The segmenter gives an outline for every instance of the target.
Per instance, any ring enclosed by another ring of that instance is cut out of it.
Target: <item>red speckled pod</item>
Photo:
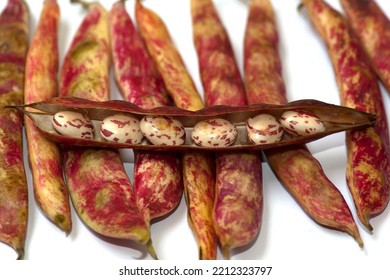
[[[385,14],[374,0],[339,0],[354,32],[359,38],[361,45],[364,49],[370,61],[372,66],[376,73],[380,78],[387,90],[390,94],[390,55],[388,50],[390,46],[390,21],[387,15]]]
[[[372,231],[369,218],[382,212],[388,204],[390,196],[389,181],[390,170],[389,153],[389,136],[385,112],[378,83],[375,75],[371,69],[367,58],[357,39],[353,34],[343,16],[323,1],[319,0],[305,0],[303,2],[314,26],[325,42],[331,58],[340,92],[341,105],[367,112],[375,112],[378,117],[375,127],[362,130],[353,130],[346,133],[346,139],[348,155],[347,162],[347,183],[354,200],[359,218],[368,229]]]
[[[204,107],[202,100],[194,85],[193,81],[186,69],[181,57],[171,39],[168,31],[164,23],[159,16],[152,11],[143,7],[139,0],[136,3],[136,19],[142,36],[150,54],[157,66],[158,70],[162,76],[169,93],[177,107],[189,110],[197,110]],[[217,254],[217,240],[214,229],[212,225],[212,209],[214,201],[214,181],[211,166],[212,159],[211,154],[199,152],[188,152],[183,154],[183,166],[184,188],[188,212],[188,221],[198,241],[200,259],[215,259]]]
[[[248,244],[256,238],[261,228],[263,203],[262,182],[262,172],[260,155],[256,152],[238,152],[236,153],[218,153],[216,157],[216,198],[213,209],[213,224],[225,257],[230,258],[230,250]],[[206,105],[225,105],[240,106],[246,104],[246,97],[242,81],[229,39],[226,31],[211,0],[191,0],[191,10],[193,26],[194,41],[198,56],[201,78],[205,93]]]
[[[150,243],[149,228],[146,224],[142,214],[137,207],[134,190],[126,173],[119,155],[118,151],[109,149],[89,149],[66,147],[64,151],[64,167],[67,181],[74,206],[80,217],[91,229],[104,236],[134,240],[142,244]],[[93,3],[88,7],[88,12],[77,32],[67,53],[60,74],[61,96],[76,96],[97,101],[109,99],[109,68],[110,58],[108,20],[108,12],[99,4]]]
[[[320,164],[310,153],[304,145],[297,145],[288,147],[272,149],[265,151],[268,163],[279,180],[309,216],[319,224],[346,232],[355,238],[359,245],[363,245],[359,232],[350,210],[341,193],[326,176]],[[278,51],[278,35],[273,8],[269,0],[251,0],[244,42],[244,64],[245,84],[247,92],[247,97],[250,103],[261,103],[286,104],[287,100],[285,86],[282,75],[281,63]]]
[[[17,253],[19,259],[23,258],[27,227],[28,209],[28,197],[27,184],[23,160],[22,137],[23,116],[18,112],[13,109],[0,108],[0,115],[0,214],[0,241],[12,247]],[[25,63],[26,55],[28,47],[28,9],[24,1],[20,0],[9,0],[5,8],[0,15],[0,103],[0,107],[8,105],[18,105],[23,104],[23,99]]]
[[[199,259],[208,260],[216,259],[217,255],[217,237],[214,228],[212,218],[213,208],[215,197],[215,180],[214,175],[215,163],[213,158],[210,153],[196,152],[186,152],[183,156],[183,166],[184,188],[188,211],[188,222],[197,239],[199,248]]]
[[[166,87],[175,104],[177,107],[193,111],[198,110],[204,107],[202,99],[196,89],[193,81],[189,74],[177,49],[174,45],[165,24],[157,14],[143,6],[139,0],[136,1],[136,19],[141,37],[143,38],[149,53],[155,62],[156,66],[164,81]]]
[[[117,2],[112,6],[109,16],[110,24],[111,46],[115,79],[121,93],[126,100],[142,108],[147,109],[164,106],[171,105],[163,79],[155,68],[154,63],[146,49],[146,47],[142,41],[127,11],[123,2]]]
[[[68,235],[71,231],[72,225],[68,190],[63,178],[62,161],[60,151],[57,145],[50,141],[41,134],[29,118],[25,118],[25,126],[28,148],[29,163],[33,178],[33,184],[35,200],[46,216],[62,230]],[[57,96],[58,92],[57,80],[58,64],[58,26],[60,14],[60,10],[56,0],[45,0],[37,29],[35,33],[28,52],[26,64],[25,93],[25,103],[37,102]]]
[[[260,231],[262,221],[263,205],[262,172],[260,155],[255,152],[239,152],[235,153],[216,153],[216,199],[213,211],[213,216],[214,226],[225,257],[229,258],[231,249],[247,245],[255,239]]]
[[[167,94],[164,83],[160,75],[157,71],[137,31],[136,30],[123,2],[119,2],[113,5],[109,15],[110,23],[111,45],[115,77],[118,86],[123,97],[128,101],[144,109],[151,109],[157,107],[170,105],[170,101]],[[182,197],[183,189],[181,160],[178,154],[165,152],[135,151],[134,184],[137,202],[141,211],[145,215],[147,222],[155,218],[168,214],[176,208]]]
[[[191,11],[193,27],[193,37],[198,57],[201,80],[203,85],[206,105],[210,106],[215,105],[223,105],[242,106],[247,104],[243,84],[228,35],[211,0],[191,0]]]

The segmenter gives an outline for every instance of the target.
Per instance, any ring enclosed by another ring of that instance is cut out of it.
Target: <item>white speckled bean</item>
[[[235,141],[237,137],[237,130],[235,126],[227,120],[219,118],[215,118],[217,119],[212,119],[201,121],[196,124],[193,129],[192,138],[196,145],[208,147],[224,147],[231,146]]]
[[[140,123],[140,127],[143,134],[152,144],[157,145],[180,145],[184,144],[186,136],[184,126],[178,120],[165,116],[146,116],[142,118]]]
[[[294,135],[299,136],[305,136],[317,134],[325,131],[325,124],[316,116],[310,112],[304,111],[287,111],[283,113],[280,119],[280,123],[281,123],[285,130]]]
[[[267,114],[260,114],[256,116],[248,119],[246,124],[248,136],[249,141],[254,144],[267,144],[276,143],[280,141],[282,137],[284,130],[282,126],[274,116]]]
[[[54,114],[52,122],[53,126],[57,132],[65,136],[80,138],[87,139],[94,139],[94,130],[92,122],[88,118],[82,114],[77,112],[71,111],[61,111]]]
[[[105,118],[102,122],[100,133],[103,138],[108,141],[120,143],[137,144],[141,143],[142,139],[143,139],[143,135],[140,128],[140,123],[138,119],[131,116],[131,115],[120,114],[116,114]]]

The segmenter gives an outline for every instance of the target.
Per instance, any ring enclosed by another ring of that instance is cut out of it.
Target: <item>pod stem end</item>
[[[158,258],[154,248],[151,240],[149,240],[146,245],[151,256],[156,260],[158,260]]]
[[[15,249],[15,250],[17,254],[17,260],[23,260],[24,258],[25,253],[24,248],[19,248]]]
[[[83,0],[71,0],[69,1],[73,4],[81,4],[84,8],[88,9],[94,2],[90,2]]]
[[[230,260],[231,257],[230,252],[231,254],[231,250],[230,246],[224,246],[222,249],[222,251],[223,255],[226,260]]]

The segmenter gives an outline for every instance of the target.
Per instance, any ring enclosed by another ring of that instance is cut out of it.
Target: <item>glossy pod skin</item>
[[[359,42],[352,32],[345,18],[338,12],[326,3],[320,0],[305,0],[303,3],[314,26],[326,44],[333,66],[340,93],[341,105],[367,112],[376,112],[378,119],[375,126],[362,130],[352,130],[346,134],[347,154],[347,169],[346,174],[348,186],[354,200],[359,219],[368,230],[373,230],[368,219],[379,214],[387,207],[390,197],[390,178],[389,137],[386,113],[383,104],[378,82],[374,73],[371,69],[369,62]]]
[[[163,106],[167,106],[171,104],[162,78],[155,68],[153,60],[150,57],[129,15],[123,2],[116,2],[109,12],[111,43],[111,51],[113,60],[114,74],[116,82],[124,99],[144,109],[150,109]],[[180,154],[169,152],[147,151],[135,150],[134,185],[138,207],[144,216],[147,223],[154,219],[161,217],[170,213],[179,205],[183,192],[182,168],[181,163]]]
[[[300,144],[273,149],[265,150],[264,153],[271,168],[281,183],[294,198],[302,208],[313,220],[321,225],[346,232],[355,238],[359,245],[364,246],[351,212],[341,193],[327,177],[319,162],[313,157],[305,145]],[[282,74],[282,67],[278,50],[278,35],[273,8],[269,0],[251,0],[244,42],[244,66],[245,84],[248,100],[250,104],[256,103],[287,104],[286,90]]]
[[[79,216],[85,224],[98,234],[108,237],[132,240],[139,243],[148,245],[151,254],[155,257],[155,253],[151,245],[149,229],[142,214],[136,204],[135,193],[125,170],[118,151],[113,149],[81,148],[65,146],[63,150],[64,160],[64,170],[73,204]],[[91,3],[88,8],[88,12],[75,35],[63,63],[60,74],[60,90],[61,96],[75,96],[96,101],[105,101],[109,99],[109,78],[110,52],[108,24],[108,13],[99,3]]]
[[[213,208],[213,224],[225,258],[229,259],[232,249],[246,245],[255,239],[260,231],[263,207],[262,176],[261,160],[258,152],[239,151],[232,153],[216,153],[216,171],[215,200]],[[243,84],[228,35],[211,0],[192,0],[191,4],[194,44],[197,52],[201,77],[204,90],[206,104],[210,106],[221,105],[241,106],[247,104]],[[225,138],[233,138],[235,135],[229,135]],[[231,130],[227,130],[226,135]],[[227,144],[231,145],[229,140]]]
[[[201,109],[204,105],[202,100],[196,89],[193,81],[188,72],[178,51],[174,45],[170,37],[169,32],[161,18],[152,11],[143,7],[139,0],[137,1],[135,13],[140,33],[143,38],[148,50],[156,65],[158,70],[162,77],[172,99],[177,107],[192,111]],[[188,222],[198,242],[199,254],[199,259],[215,259],[217,254],[217,240],[212,223],[211,217],[214,200],[214,174],[212,168],[212,154],[195,151],[186,151],[182,157],[184,190],[188,212]]]
[[[0,240],[14,249],[18,255],[18,259],[22,259],[24,255],[24,249],[27,229],[28,211],[28,196],[27,183],[23,159],[22,138],[23,116],[18,112],[12,109],[3,108],[3,106],[23,104],[24,81],[25,71],[25,62],[28,46],[28,22],[29,12],[25,2],[21,0],[9,0],[6,5],[0,16],[0,73],[1,77],[0,82],[0,177]]]
[[[383,12],[378,4],[373,0],[368,1],[364,0],[339,0],[348,19],[349,24],[358,38],[362,46],[366,53],[372,67],[383,83],[387,90],[387,93],[390,94],[390,55],[388,51],[390,43],[390,21],[387,15]]]
[[[259,104],[244,106],[214,106],[195,111],[190,111],[168,106],[147,110],[140,108],[128,102],[119,100],[103,102],[92,101],[78,98],[61,97],[15,107],[22,110],[33,120],[35,125],[49,138],[57,142],[81,146],[87,146],[121,148],[131,148],[155,150],[186,150],[190,149],[207,150],[258,150],[295,144],[304,143],[315,140],[330,134],[354,128],[375,125],[375,115],[345,107],[329,104],[314,100],[299,100],[283,105]],[[180,122],[185,127],[186,137],[184,144],[180,145],[167,145],[168,143],[156,145],[144,139],[141,143],[121,143],[114,141],[107,141],[98,133],[94,133],[94,139],[89,139],[62,135],[58,133],[52,124],[53,116],[59,112],[63,114],[68,111],[80,113],[92,121],[95,131],[99,131],[103,120],[107,117],[118,114],[128,114],[140,120],[146,116],[151,117],[168,117]],[[285,111],[303,111],[316,115],[325,125],[327,130],[314,134],[294,137],[285,132],[281,141],[274,143],[257,144],[250,142],[247,138],[246,121],[252,117],[265,112],[274,116],[279,119]],[[238,134],[236,142],[229,146],[200,146],[195,144],[191,137],[195,126],[201,121],[223,117],[236,126]]]
[[[194,83],[185,66],[180,54],[172,41],[168,30],[161,18],[155,13],[142,5],[140,0],[137,0],[135,11],[136,19],[141,37],[142,37],[149,53],[153,59],[157,68],[174,103],[177,107],[189,110],[198,110],[204,107],[203,102],[195,87]]]
[[[29,163],[32,174],[34,194],[35,200],[44,214],[59,228],[68,235],[72,229],[72,224],[68,189],[64,181],[62,167],[62,159],[60,150],[56,144],[50,141],[43,135],[39,131],[28,117],[24,118],[28,150]],[[25,103],[37,102],[57,96],[58,92],[57,76],[59,59],[58,48],[58,28],[60,13],[59,5],[56,0],[45,0],[38,25],[33,38],[28,52],[26,64],[25,91]]]

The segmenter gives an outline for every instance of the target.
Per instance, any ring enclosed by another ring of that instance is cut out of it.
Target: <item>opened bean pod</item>
[[[360,127],[372,126],[375,122],[375,115],[357,110],[313,100],[303,100],[292,102],[286,105],[271,105],[261,104],[245,106],[214,106],[196,111],[190,111],[172,107],[166,107],[149,110],[143,109],[127,102],[121,101],[96,102],[79,98],[62,97],[51,99],[41,102],[16,107],[28,115],[45,135],[54,141],[81,146],[90,146],[160,150],[201,149],[211,150],[260,149],[309,142],[333,133]],[[258,142],[248,139],[256,133],[265,137],[265,142]],[[280,134],[280,126],[289,133],[282,133],[280,139],[274,136],[275,123]],[[264,119],[258,117],[263,114],[271,115],[274,119]],[[107,124],[111,133],[93,133],[107,129]],[[128,121],[122,121],[125,115]],[[130,137],[126,139],[118,140],[123,137]],[[140,131],[145,137],[141,138]],[[109,137],[105,136],[112,133]]]

